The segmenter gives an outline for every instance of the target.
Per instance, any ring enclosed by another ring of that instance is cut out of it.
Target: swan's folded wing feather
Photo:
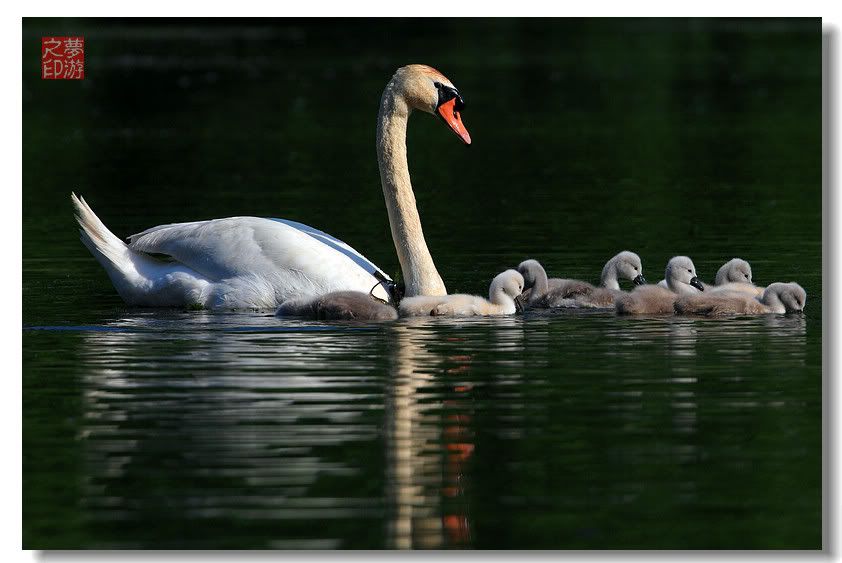
[[[377,267],[348,245],[326,234],[298,223],[253,217],[232,217],[205,221],[157,226],[130,237],[130,248],[139,252],[167,255],[212,280],[218,280],[247,276],[257,276],[270,281],[278,279],[277,287],[299,287],[302,294],[318,294],[344,289],[367,291],[378,282],[373,276],[374,271],[380,271]],[[385,292],[377,291],[378,297],[388,298]]]
[[[294,250],[297,246],[294,233],[282,233],[287,240],[276,242],[284,243],[281,248],[267,248],[266,239],[272,237],[265,226],[260,224],[259,219],[248,217],[234,217],[206,221],[164,225],[154,227],[136,235],[129,237],[131,249],[140,252],[167,255],[215,281],[253,272],[265,272],[272,269],[273,258],[278,258],[284,248]],[[283,264],[291,261],[279,260]],[[307,235],[300,234],[302,239]]]
[[[305,224],[289,220],[273,218],[271,221],[279,222],[292,227],[297,230],[304,233],[344,254],[368,272],[373,273],[376,271],[380,272],[386,279],[391,280],[389,276],[352,247],[343,241],[332,236],[322,231],[309,226]]]

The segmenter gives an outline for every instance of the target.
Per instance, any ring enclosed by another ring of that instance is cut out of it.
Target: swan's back
[[[619,296],[616,301],[615,306],[617,313],[622,314],[672,314],[674,302],[676,301],[677,295],[668,289],[664,288],[659,285],[645,285],[635,288],[631,293],[625,293]]]
[[[548,280],[548,289],[544,294],[538,295],[531,295],[535,288],[524,292],[524,298],[527,299],[530,307],[541,308],[563,308],[578,307],[576,299],[581,297],[590,295],[594,291],[599,289],[588,283],[579,280],[554,278]]]
[[[745,314],[750,315],[767,313],[771,310],[751,295],[740,291],[721,291],[709,293],[705,292],[700,294],[683,296],[675,301],[674,308],[676,314],[685,315],[695,315],[715,317]]]
[[[314,298],[307,298],[287,301],[278,308],[276,315],[281,316],[298,316],[320,320],[363,320],[380,321],[397,319],[398,315],[395,308],[376,299],[365,293],[353,291],[338,291]]]
[[[449,296],[435,307],[430,314],[434,316],[478,316],[491,314],[495,306],[482,297],[463,294],[456,294]]]
[[[419,296],[407,297],[401,300],[398,310],[401,317],[414,316],[471,316],[483,314],[483,305],[489,303],[484,298],[466,294],[453,294],[442,296]]]
[[[763,295],[765,288],[763,287],[759,287],[749,283],[739,282],[727,282],[723,284],[711,287],[706,285],[705,292],[714,295],[724,293],[734,293],[732,292],[742,293],[754,297]]]
[[[585,293],[575,296],[573,300],[577,307],[586,308],[614,308],[617,300],[626,293],[621,290],[617,290],[609,288],[600,287],[596,287]]]

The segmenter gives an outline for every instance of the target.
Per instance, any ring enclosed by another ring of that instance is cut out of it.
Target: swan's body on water
[[[696,274],[695,267],[691,259],[685,256],[677,256],[670,259],[665,270],[665,280],[654,285],[645,285],[637,287],[631,292],[618,297],[615,304],[616,311],[620,314],[673,314],[675,301],[682,295],[695,295],[704,289]]]
[[[317,229],[291,220],[250,217],[237,217],[157,226],[130,237],[128,245],[107,229],[84,200],[71,195],[82,240],[106,270],[119,294],[129,304],[147,306],[201,306],[209,308],[275,308],[286,301],[346,290],[369,293],[387,302],[395,302],[391,280],[383,271],[349,245]],[[406,123],[413,109],[439,115],[466,145],[472,141],[459,116],[464,104],[453,84],[437,70],[420,64],[399,68],[383,92],[377,123],[377,156],[390,225],[408,295],[446,295],[446,290],[426,245],[412,189],[406,157]],[[154,255],[166,255],[165,261]]]
[[[636,285],[641,285],[646,283],[642,273],[642,263],[638,255],[629,251],[622,251],[607,261],[602,271],[599,288],[579,280],[556,278],[548,279],[544,267],[537,261],[533,259],[522,261],[518,269],[524,277],[526,289],[524,295],[530,307],[541,308],[613,308],[617,297],[623,293],[620,289],[619,279],[628,279]]]
[[[711,294],[726,292],[741,292],[753,297],[758,297],[762,296],[766,288],[761,286],[757,286],[750,283],[734,282],[728,282],[720,285],[710,286],[705,286],[705,292]]]
[[[457,294],[442,296],[417,296],[403,299],[399,306],[400,316],[471,316],[512,315],[520,309],[520,298],[524,285],[524,280],[521,274],[515,270],[506,270],[495,277],[490,284],[488,300],[478,296],[463,294]]]
[[[289,299],[347,289],[368,292],[374,287],[374,295],[387,301],[390,297],[384,286],[375,276],[379,269],[351,247],[324,233],[294,222],[250,217],[236,217],[197,222],[158,226],[130,237],[128,246],[109,231],[99,220],[84,200],[72,195],[84,243],[105,268],[118,292],[127,303],[144,306],[174,306],[197,305],[210,308],[272,308]],[[162,261],[149,254],[159,254],[171,257],[173,261]]]
[[[713,317],[737,315],[781,314],[802,311],[806,304],[806,292],[800,285],[794,282],[786,283],[771,283],[763,292],[761,296],[753,296],[742,291],[718,291],[706,292],[696,295],[688,295],[677,299],[674,305],[674,309],[677,314],[690,315],[699,315]]]
[[[392,306],[365,293],[353,291],[338,291],[315,297],[291,300],[283,303],[276,312],[276,316],[296,316],[319,320],[354,320],[377,321],[394,320],[398,318],[397,310]]]

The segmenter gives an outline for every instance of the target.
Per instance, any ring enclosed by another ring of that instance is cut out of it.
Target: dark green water
[[[27,548],[820,548],[822,523],[821,36],[819,20],[782,21],[462,20],[437,21],[113,22],[23,21],[23,546]],[[123,237],[157,224],[235,215],[281,216],[314,225],[350,243],[390,273],[399,272],[380,189],[374,150],[374,123],[381,90],[397,66],[412,62],[430,63],[452,79],[468,102],[464,118],[475,144],[465,149],[435,118],[415,115],[408,134],[410,168],[428,243],[449,290],[485,293],[493,275],[531,256],[542,261],[551,275],[596,279],[605,260],[623,248],[639,252],[649,281],[658,281],[670,255],[688,254],[705,280],[734,255],[750,261],[757,283],[797,280],[809,293],[805,315],[731,319],[618,318],[611,314],[538,314],[479,320],[417,320],[370,326],[280,320],[265,314],[132,309],[123,305],[103,271],[78,240],[68,192],[82,193],[112,231]],[[83,81],[40,81],[38,75],[40,35],[85,35],[88,77]]]

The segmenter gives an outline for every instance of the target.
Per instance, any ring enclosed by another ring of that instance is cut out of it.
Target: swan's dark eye
[[[748,279],[749,277],[749,275],[747,274],[745,274],[745,278]]]
[[[692,274],[692,270],[688,269],[687,271]]]
[[[433,82],[438,91],[438,97],[437,108],[443,104],[455,98],[454,111],[460,112],[465,108],[465,103],[456,89],[452,87],[444,85],[439,82]]]

